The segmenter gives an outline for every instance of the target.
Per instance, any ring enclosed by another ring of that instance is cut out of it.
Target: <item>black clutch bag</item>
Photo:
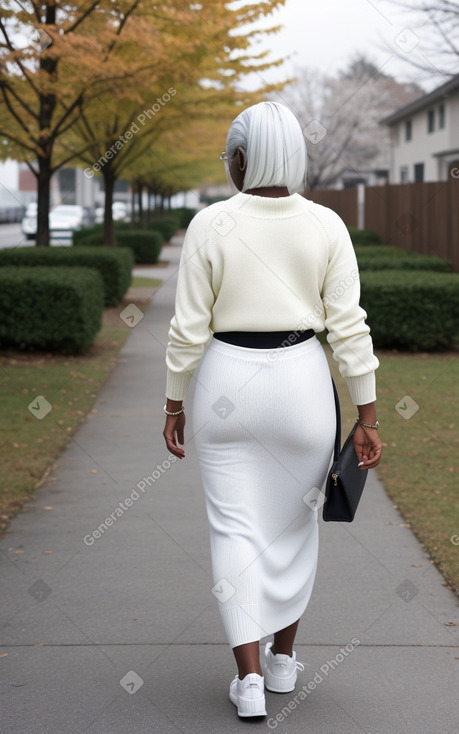
[[[334,450],[333,463],[326,480],[325,487],[325,501],[323,505],[322,516],[324,521],[352,522],[354,518],[365,484],[368,472],[358,468],[359,461],[353,445],[353,436],[358,424],[354,425],[341,450],[341,415],[339,399],[335,383],[332,379],[335,400],[336,414],[336,432]]]

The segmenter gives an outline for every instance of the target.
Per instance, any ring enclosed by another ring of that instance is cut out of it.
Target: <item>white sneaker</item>
[[[297,669],[304,670],[304,665],[300,662],[296,662],[296,654],[293,650],[293,655],[289,656],[285,654],[277,654],[275,655],[271,652],[272,642],[267,642],[265,648],[265,659],[263,667],[265,685],[267,689],[273,692],[284,693],[293,691],[295,687],[297,678]]]
[[[248,673],[241,681],[237,674],[230,685],[229,696],[230,700],[237,706],[239,716],[243,717],[262,716],[266,715],[264,684],[264,678],[258,674],[254,673]]]

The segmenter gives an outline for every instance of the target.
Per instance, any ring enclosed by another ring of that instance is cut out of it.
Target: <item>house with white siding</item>
[[[420,97],[381,120],[380,124],[389,126],[391,137],[391,154],[389,182],[393,184],[436,181],[446,181],[451,174],[459,171],[459,74],[431,92]]]

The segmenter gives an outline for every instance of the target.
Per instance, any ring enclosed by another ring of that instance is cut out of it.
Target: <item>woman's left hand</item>
[[[361,469],[365,470],[376,467],[380,463],[382,450],[382,442],[376,429],[370,429],[357,425],[353,438],[353,443],[356,454],[360,462],[363,462]]]
[[[184,429],[186,421],[185,413],[183,412],[176,416],[167,416],[163,435],[165,439],[168,450],[174,455],[181,459],[185,457],[185,452],[178,444],[184,444]]]

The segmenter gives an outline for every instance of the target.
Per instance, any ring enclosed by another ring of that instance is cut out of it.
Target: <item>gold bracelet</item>
[[[184,408],[182,405],[182,407],[179,411],[175,412],[171,412],[166,409],[166,405],[165,404],[163,409],[167,416],[177,416],[184,412]]]
[[[377,430],[379,426],[380,425],[378,419],[374,425],[369,424],[362,421],[358,418],[355,420],[357,421],[355,422],[364,427]]]

